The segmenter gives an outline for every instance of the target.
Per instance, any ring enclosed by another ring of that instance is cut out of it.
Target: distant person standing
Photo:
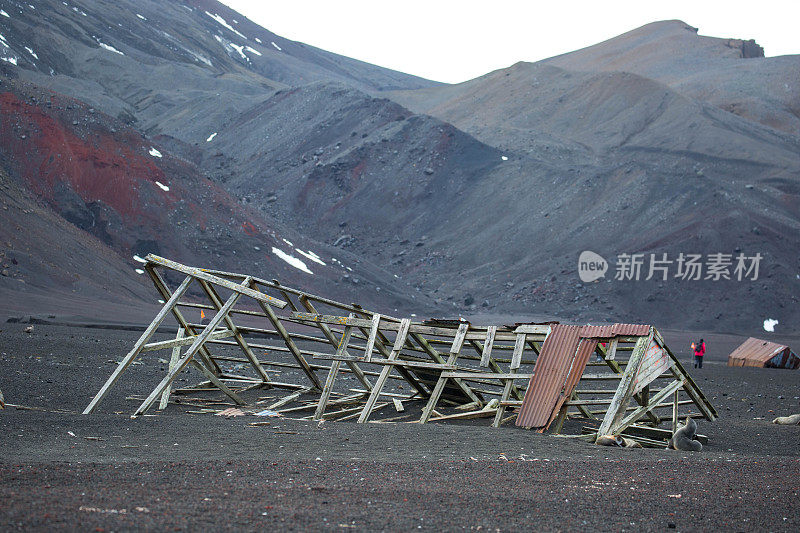
[[[695,359],[694,368],[702,368],[703,357],[705,353],[706,349],[705,344],[703,339],[700,339],[699,343],[693,343],[694,353]]]

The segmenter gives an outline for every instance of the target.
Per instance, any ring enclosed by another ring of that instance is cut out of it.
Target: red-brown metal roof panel
[[[559,325],[553,325],[550,333],[545,340],[535,366],[534,374],[530,380],[518,415],[515,424],[522,427],[545,427],[548,423],[554,408],[565,385],[574,361],[580,337],[581,326]]]
[[[598,326],[587,325],[581,328],[580,336],[586,338],[611,338],[617,336],[643,336],[649,334],[650,325],[617,323],[612,325]]]
[[[547,428],[554,421],[557,416],[559,411],[564,403],[571,395],[581,378],[588,362],[597,345],[597,339],[582,339],[578,345],[577,351],[563,390],[559,396],[555,405],[552,410],[551,415],[547,424]]]
[[[787,350],[787,346],[756,338],[750,337],[729,355],[729,366],[755,366],[762,367],[770,360],[781,352]]]

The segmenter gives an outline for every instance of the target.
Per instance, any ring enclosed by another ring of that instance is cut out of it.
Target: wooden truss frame
[[[308,418],[367,421],[379,410],[391,405],[401,413],[410,402],[425,402],[415,423],[491,417],[494,428],[518,416],[553,324],[530,324],[477,326],[461,321],[436,320],[421,322],[374,313],[354,304],[348,305],[252,276],[191,267],[149,254],[144,267],[165,304],[84,411],[91,414],[130,365],[147,351],[172,350],[168,372],[132,415],[141,416],[157,402],[162,410],[168,403],[177,374],[191,366],[206,378],[199,386],[219,389],[237,405],[245,405],[240,392],[256,387],[292,389],[291,394],[265,407],[300,414],[308,409]],[[673,430],[679,416],[694,416],[714,420],[718,415],[655,328],[649,327],[646,335],[594,338],[596,361],[585,363],[585,367],[569,369],[573,378],[547,382],[558,400],[547,423],[536,430],[560,433],[566,420],[581,420],[590,425],[582,437],[588,440],[607,434],[624,434],[659,441],[670,432],[657,426],[671,419]],[[247,364],[255,377],[223,372],[219,363],[235,359],[213,352],[219,346],[238,347],[245,357],[234,360]],[[168,315],[180,326],[176,339],[151,340]],[[268,374],[273,368],[299,370],[300,383],[276,382]],[[182,310],[188,308],[206,310],[211,317],[207,324],[190,323]],[[361,389],[336,390],[343,371],[359,381]],[[388,380],[410,385],[410,392],[387,391]],[[190,286],[208,301],[202,304],[188,300]],[[267,328],[243,325],[239,318],[266,321]],[[183,279],[174,290],[169,289],[164,273]],[[263,354],[290,355],[289,361],[263,360]],[[670,407],[671,418],[657,414]],[[399,418],[413,417],[408,411]]]

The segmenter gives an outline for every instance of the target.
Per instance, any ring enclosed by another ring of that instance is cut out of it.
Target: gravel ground
[[[0,386],[9,404],[42,408],[35,410],[8,408],[0,414],[0,529],[94,529],[112,531],[139,529],[321,529],[403,530],[506,529],[569,530],[588,527],[603,530],[800,530],[800,428],[770,425],[772,417],[800,411],[800,373],[792,371],[729,368],[714,359],[692,374],[722,415],[715,423],[700,421],[700,431],[710,437],[709,445],[698,454],[651,449],[630,450],[603,448],[568,439],[543,436],[508,425],[494,431],[485,420],[458,424],[394,424],[316,423],[285,418],[269,420],[269,425],[252,427],[253,416],[232,419],[189,413],[177,406],[132,421],[129,416],[138,403],[124,399],[131,394],[145,395],[161,375],[160,365],[136,365],[93,416],[78,415],[137,335],[132,332],[37,325],[32,336],[22,332],[24,325],[4,324],[0,327]]]

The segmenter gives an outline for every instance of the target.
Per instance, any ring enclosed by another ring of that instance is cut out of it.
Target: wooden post
[[[307,362],[270,305],[263,302],[259,301],[260,306],[283,340],[307,377],[311,380],[312,384],[317,390],[321,390],[322,386],[318,378]],[[256,285],[251,283],[252,289],[257,289]]]
[[[133,417],[139,416],[147,411],[155,401],[189,363],[200,349],[211,334],[222,321],[238,300],[242,293],[235,290],[222,307],[210,321],[206,327],[196,338],[194,342],[173,369],[172,368],[159,384],[144,401],[134,414]],[[252,278],[248,276],[242,285],[245,287],[251,282]],[[213,375],[213,373],[209,370],[207,375]]]
[[[448,377],[440,376],[431,394],[428,402],[422,413],[419,422],[423,424],[427,422],[436,406],[446,384]],[[461,323],[454,337],[446,365],[454,365],[463,346],[465,340],[469,325],[468,323]]]
[[[679,394],[679,390],[676,390],[674,393],[672,415],[672,429],[673,435],[677,429],[678,420],[679,398],[678,400]]]
[[[180,345],[173,347],[169,364],[168,370],[172,370],[176,364],[179,358],[181,347]],[[167,407],[171,390],[171,386],[168,386],[162,395],[158,409],[162,410]],[[178,328],[176,336],[176,340],[180,340],[184,337],[185,331],[183,328]]]
[[[150,277],[156,289],[165,301],[170,299],[172,294],[163,278],[156,270],[152,264],[147,264],[144,268]],[[189,323],[185,318],[181,312],[178,305],[172,308],[172,313],[174,317],[181,326],[186,331],[187,335],[196,336],[197,332]],[[202,359],[204,364],[218,375],[221,373],[221,369],[213,359],[210,352],[205,345],[199,354]]]
[[[331,344],[331,345],[337,347],[337,353],[340,347],[343,351],[340,355],[349,355],[347,348],[349,341],[349,335],[348,337],[348,341],[342,348],[340,344],[337,346],[337,341],[332,331],[326,324],[318,323],[317,325]],[[373,387],[364,374],[360,367],[354,361],[347,361],[348,366],[359,381],[369,390]],[[314,306],[308,299],[301,296],[299,299],[301,303],[308,311],[316,314],[317,312]],[[350,313],[350,318],[355,318],[355,313]],[[339,365],[336,365],[338,370]]]
[[[517,374],[520,366],[526,340],[526,333],[518,333],[516,338],[514,350],[512,356],[510,367],[510,374]],[[499,404],[492,426],[499,427],[502,423],[506,407],[503,403],[508,401],[514,382],[513,378],[506,380]]]
[[[341,360],[333,359],[332,363],[316,409],[313,418],[315,420],[320,420],[322,417],[334,386],[335,380],[341,364]],[[340,357],[346,354],[346,349],[350,341],[353,327],[349,325],[345,328],[336,351],[336,356]]]
[[[357,423],[363,423],[367,422],[385,384],[392,370],[392,365],[385,365],[381,370],[380,374],[376,381],[364,407],[358,419]],[[411,320],[407,318],[401,320],[400,325],[394,345],[388,359],[392,361],[397,360],[402,349],[405,344],[409,331]]]
[[[627,405],[633,393],[634,380],[638,372],[639,367],[653,337],[653,329],[650,327],[650,333],[646,336],[639,337],[636,343],[627,365],[614,396],[603,420],[598,430],[598,436],[613,434],[615,427],[626,411]]]
[[[123,359],[103,386],[83,412],[83,414],[88,414],[92,412],[100,401],[104,398],[110,389],[134,360],[143,347],[152,336],[174,306],[187,290],[192,280],[192,276],[187,276],[178,288],[171,296],[156,316],[137,341],[132,349]]]
[[[245,339],[228,314],[223,319],[230,330],[234,333],[234,337],[236,342],[257,373],[260,377],[265,385],[269,385],[270,379],[259,361],[248,345]],[[213,306],[217,311],[222,307],[222,303],[217,292],[209,283],[204,280],[199,280],[200,285],[211,301]]]

